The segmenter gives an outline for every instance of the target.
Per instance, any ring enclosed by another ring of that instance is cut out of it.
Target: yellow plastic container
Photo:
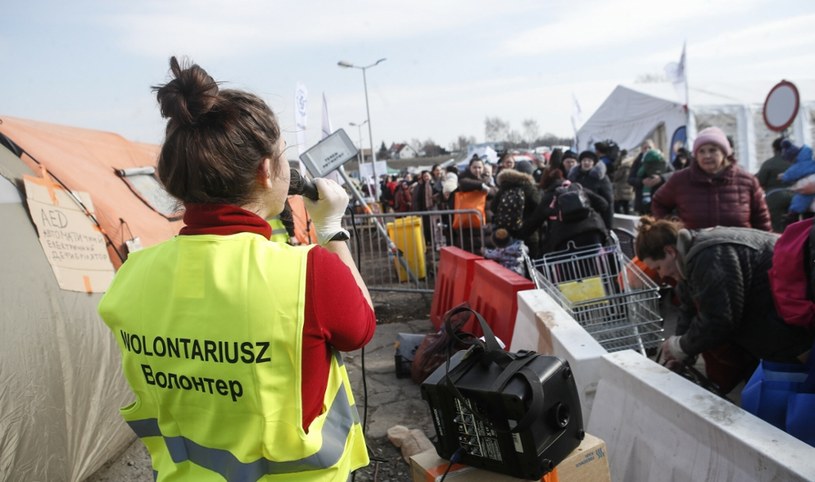
[[[391,240],[397,247],[401,253],[401,257],[407,264],[408,268],[416,279],[422,279],[426,278],[425,243],[422,228],[422,222],[421,217],[415,216],[407,216],[409,217],[399,218],[386,224],[388,235]],[[394,262],[400,282],[409,281],[410,277],[399,259],[395,257]]]

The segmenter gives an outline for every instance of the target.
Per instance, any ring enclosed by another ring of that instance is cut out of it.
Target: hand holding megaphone
[[[349,197],[345,190],[333,180],[319,178],[314,181],[305,178],[297,171],[292,168],[289,190],[289,194],[299,194],[304,196],[307,210],[313,221],[319,244],[324,245],[332,240],[349,238],[348,232],[342,228],[342,218],[348,205]],[[343,234],[338,239],[337,234]]]
[[[311,180],[304,177],[296,169],[291,169],[290,174],[290,183],[288,193],[288,195],[301,195],[309,199],[316,201],[319,199],[319,195],[316,186]]]

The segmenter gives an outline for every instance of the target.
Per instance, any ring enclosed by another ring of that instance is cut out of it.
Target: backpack
[[[510,231],[517,231],[522,227],[525,196],[522,187],[513,187],[500,193],[497,206],[493,214],[493,223],[496,228],[504,228]]]
[[[592,209],[589,198],[580,184],[571,184],[568,186],[563,186],[556,188],[553,203],[555,209],[557,220],[566,223],[578,222],[587,219]]]
[[[815,325],[815,303],[812,290],[813,286],[811,263],[815,254],[815,228],[812,217],[789,225],[784,231],[775,244],[772,261],[772,266],[768,272],[771,291],[777,312],[787,324],[807,328]]]

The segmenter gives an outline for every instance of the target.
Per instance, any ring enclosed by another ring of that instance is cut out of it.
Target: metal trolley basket
[[[537,288],[545,290],[556,301],[609,352],[633,349],[645,355],[647,350],[659,346],[664,339],[661,314],[659,308],[659,287],[628,258],[622,252],[616,238],[612,233],[613,242],[608,245],[597,245],[551,253],[538,260],[528,260],[529,273]]]

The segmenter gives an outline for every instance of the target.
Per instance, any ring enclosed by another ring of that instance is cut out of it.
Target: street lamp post
[[[358,128],[358,132],[359,142],[358,141],[360,151],[359,154],[359,165],[361,166],[364,161],[364,156],[362,151],[363,147],[362,140],[362,126],[368,123],[368,119],[360,123],[349,122],[349,125],[353,127],[354,126]]]
[[[367,183],[361,174],[363,173],[361,168],[364,162],[363,146],[362,135],[362,126],[368,123],[367,119],[360,123],[349,122],[349,125],[353,127],[354,126],[358,128],[358,135],[359,139],[358,143],[359,147],[358,159],[358,163],[360,174],[360,181],[368,187],[368,193],[370,196],[374,196],[376,191],[372,191],[371,185]],[[374,180],[372,184],[376,184],[376,180]],[[373,200],[376,202],[376,199]]]
[[[379,178],[376,169],[376,154],[374,149],[371,124],[370,119],[370,112],[368,96],[366,70],[377,65],[386,60],[384,57],[371,64],[366,66],[358,66],[346,61],[339,61],[338,66],[345,68],[353,68],[360,69],[363,75],[364,89],[369,139],[371,150],[372,162],[373,188],[374,186],[375,202],[379,199],[380,192],[379,189]]]

